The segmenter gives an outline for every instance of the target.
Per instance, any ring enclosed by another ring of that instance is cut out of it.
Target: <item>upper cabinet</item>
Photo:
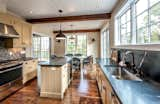
[[[7,25],[12,25],[19,34],[19,38],[11,39],[10,38],[8,44],[9,48],[15,47],[16,48],[23,48],[30,47],[32,44],[32,25],[19,18],[15,16],[13,16],[9,14],[4,13],[0,13],[0,23],[9,24]]]
[[[11,23],[11,19],[9,15],[5,13],[0,13],[0,23],[2,23],[10,25]]]

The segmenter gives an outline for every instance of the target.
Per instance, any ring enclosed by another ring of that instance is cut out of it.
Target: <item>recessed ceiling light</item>
[[[34,13],[32,12],[34,11],[30,11],[30,14]]]

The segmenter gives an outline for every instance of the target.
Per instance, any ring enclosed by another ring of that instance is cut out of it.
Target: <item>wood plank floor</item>
[[[101,101],[98,90],[96,80],[92,78],[91,77],[88,73],[87,75],[87,68],[85,68],[81,71],[78,71],[74,73],[73,78],[73,80],[70,85],[65,94],[65,96],[63,100],[59,100],[51,98],[43,98],[39,97],[37,86],[37,81],[36,79],[31,81],[23,88],[0,103],[1,104],[101,104]]]

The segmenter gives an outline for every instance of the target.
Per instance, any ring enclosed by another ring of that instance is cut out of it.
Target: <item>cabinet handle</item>
[[[114,93],[112,91],[111,96],[114,97],[115,97]]]
[[[106,87],[105,86],[101,87],[105,90],[106,90]]]

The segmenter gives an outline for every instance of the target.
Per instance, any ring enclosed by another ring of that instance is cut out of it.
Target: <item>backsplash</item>
[[[3,48],[4,46],[4,42],[2,38],[0,38],[0,48]]]
[[[141,67],[142,70],[144,74],[144,76],[149,78],[155,81],[160,82],[160,62],[159,64],[160,60],[160,52],[156,51],[147,51],[147,54]],[[120,60],[121,60],[123,56],[123,52],[124,53],[127,51],[132,51],[134,53],[135,65],[138,66],[139,66],[140,61],[141,61],[143,56],[144,56],[145,51],[141,50],[137,50],[121,49],[117,49],[119,52],[119,56]],[[131,63],[132,61],[131,57],[132,58],[129,54],[126,58],[127,61]]]
[[[19,59],[25,56],[24,54],[21,54],[22,50],[23,51],[21,48],[17,48],[7,49],[1,47],[0,50],[0,62],[7,60],[14,60]]]

